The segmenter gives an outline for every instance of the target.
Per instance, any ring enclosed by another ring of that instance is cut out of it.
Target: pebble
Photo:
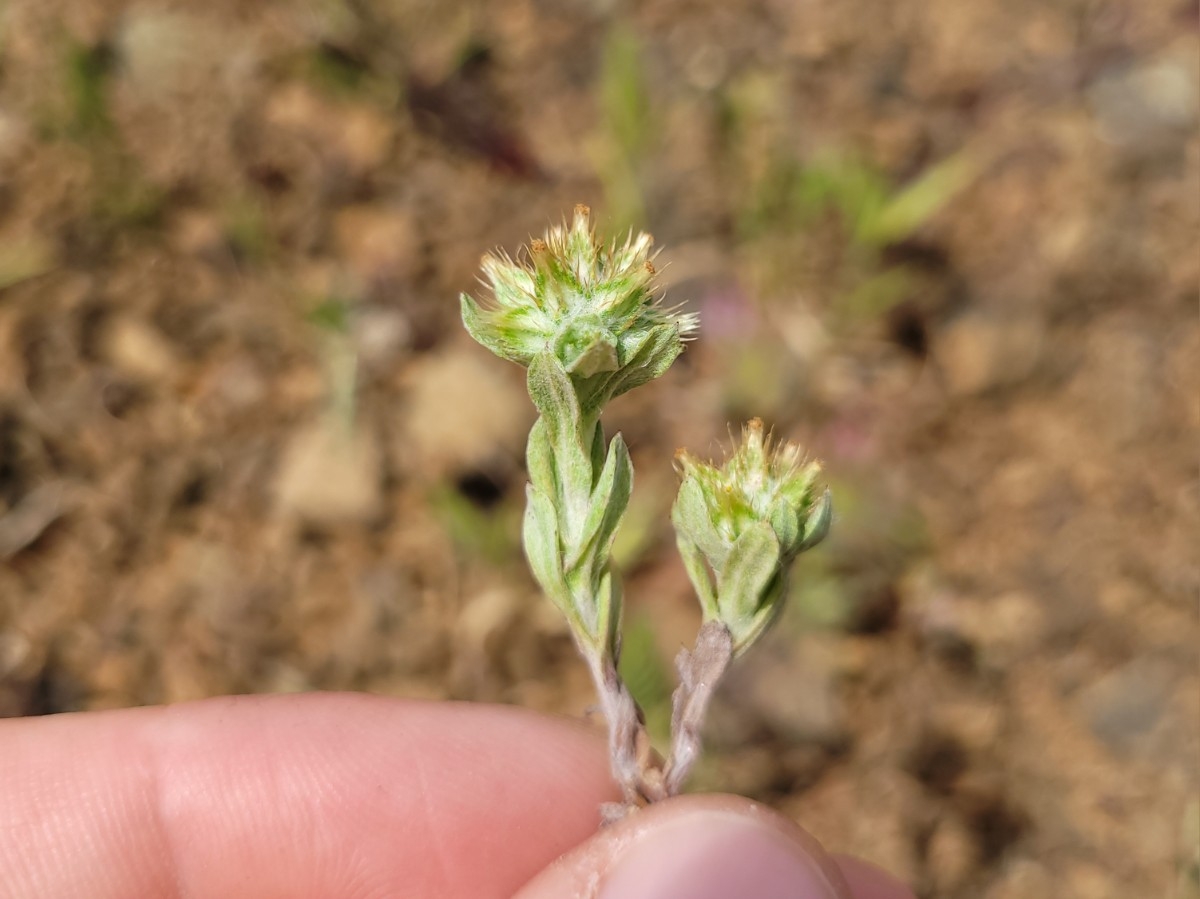
[[[1078,698],[1078,706],[1092,733],[1114,752],[1125,753],[1135,748],[1140,739],[1152,732],[1163,716],[1171,695],[1172,679],[1168,665],[1152,658],[1139,658],[1107,673],[1094,683],[1082,690]]]
[[[938,732],[946,734],[970,753],[980,753],[994,746],[1001,733],[1003,720],[1001,709],[993,703],[980,700],[963,700],[944,700],[935,706],[932,715],[933,726]]]
[[[930,646],[955,657],[963,650],[971,652],[979,664],[994,669],[1004,670],[1026,659],[1043,645],[1049,635],[1050,624],[1044,600],[1028,592],[1015,591],[988,598],[964,596],[944,584],[939,574],[930,568],[919,567],[901,582],[903,616]]]
[[[1200,74],[1192,49],[1166,53],[1133,66],[1121,65],[1112,67],[1097,78],[1088,90],[1088,96],[1096,121],[1096,129],[1102,138],[1116,146],[1139,155],[1150,153],[1174,144],[1181,144],[1196,121],[1200,94],[1197,84]]]
[[[926,851],[926,860],[929,874],[938,895],[951,895],[962,889],[970,878],[978,863],[978,853],[976,843],[971,833],[961,820],[955,815],[945,814],[938,821],[930,838]]]
[[[1032,594],[1015,591],[985,600],[960,602],[957,610],[962,634],[980,653],[981,661],[991,667],[1005,669],[1019,663],[1031,654],[1043,643],[1048,631],[1048,623],[1044,603]]]
[[[33,650],[30,640],[18,631],[12,630],[0,633],[0,683],[15,676],[26,664],[32,658]]]
[[[283,453],[275,492],[277,513],[283,518],[316,525],[368,524],[380,514],[382,507],[382,458],[375,436],[362,424],[349,429],[334,420],[320,420],[302,428],[292,435]]]
[[[411,347],[413,338],[411,322],[400,310],[378,306],[364,306],[357,310],[352,322],[352,334],[359,361],[369,372],[382,372],[401,359]]]
[[[1055,879],[1043,864],[1029,859],[1015,859],[1005,864],[996,881],[992,883],[983,895],[983,899],[1046,899],[1059,895]]]
[[[292,84],[281,87],[268,101],[264,111],[264,119],[270,125],[298,135],[309,141],[329,158],[343,163],[351,174],[362,176],[376,169],[385,162],[391,151],[394,135],[394,125],[382,111],[362,106],[333,104],[320,97],[316,91],[301,84]]]
[[[419,258],[420,243],[418,231],[410,215],[401,208],[388,208],[367,204],[360,204],[345,208],[336,214],[333,226],[338,250],[357,280],[367,286],[393,282],[411,276],[415,271]]]
[[[141,319],[132,317],[120,317],[105,329],[102,339],[102,355],[123,374],[142,382],[160,384],[175,378],[179,369],[179,360],[172,345],[162,333]]]
[[[935,336],[934,353],[949,392],[957,396],[973,396],[995,388],[1015,384],[1032,374],[1041,357],[1044,343],[1044,325],[1032,316],[1001,315],[988,312],[968,312],[958,317]]]
[[[422,475],[436,480],[487,465],[498,457],[520,460],[534,413],[520,382],[511,378],[504,364],[487,356],[475,344],[437,354],[422,357],[407,373],[407,406],[397,456]]]
[[[30,136],[29,129],[24,121],[8,110],[0,108],[0,163],[9,163],[18,158],[28,145]]]

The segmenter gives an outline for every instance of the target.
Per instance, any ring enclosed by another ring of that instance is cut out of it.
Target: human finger
[[[507,707],[410,702],[351,694],[231,697],[166,707],[0,721],[0,897],[140,897],[376,897],[507,897],[540,868],[596,830],[598,804],[615,798],[602,741],[578,725]]]
[[[733,896],[749,899],[912,899],[912,894],[892,882],[867,880],[862,871],[850,865],[846,874],[813,837],[785,817],[743,798],[730,796],[688,796],[664,802],[633,813],[556,862],[518,893],[517,899],[722,899]]]

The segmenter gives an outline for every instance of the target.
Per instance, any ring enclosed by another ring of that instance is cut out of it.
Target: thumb
[[[517,894],[517,899],[749,899],[854,899],[840,869],[814,839],[786,818],[747,800],[730,796],[689,796],[650,806],[605,829],[549,867]]]

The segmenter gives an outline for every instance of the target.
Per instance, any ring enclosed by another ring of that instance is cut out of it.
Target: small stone
[[[993,746],[1000,735],[1003,721],[1001,709],[992,703],[976,700],[954,700],[939,702],[933,710],[932,722],[934,729],[951,737],[970,753],[982,752]]]
[[[283,454],[276,490],[276,509],[286,519],[317,525],[366,524],[378,517],[382,508],[382,459],[375,437],[362,425],[349,429],[337,421],[321,420],[294,433]]]
[[[412,344],[412,327],[408,318],[399,310],[380,307],[363,307],[354,315],[352,323],[353,337],[359,360],[367,371],[383,372],[403,357]]]
[[[495,635],[504,633],[521,612],[522,604],[518,595],[510,590],[494,589],[482,591],[467,603],[459,614],[455,629],[458,640],[455,646],[469,653],[483,653],[488,641]]]
[[[1139,154],[1156,151],[1172,144],[1181,144],[1196,121],[1200,94],[1197,83],[1200,73],[1194,58],[1194,50],[1169,53],[1133,66],[1114,67],[1097,78],[1088,92],[1100,135],[1112,144]]]
[[[397,455],[425,476],[440,479],[466,471],[487,468],[498,458],[520,459],[534,412],[519,382],[508,377],[509,371],[503,363],[489,359],[473,349],[454,349],[441,354],[426,356],[413,366],[408,377],[408,408]]]
[[[983,899],[1041,899],[1059,895],[1055,880],[1043,864],[1029,859],[1014,859],[1005,864],[999,874],[997,879],[984,894]]]
[[[0,163],[7,163],[17,158],[29,143],[29,130],[24,122],[8,110],[0,108]]]
[[[522,613],[523,604],[519,595],[510,590],[493,589],[480,591],[466,604],[460,613],[454,627],[454,657],[450,677],[458,692],[476,698],[497,698],[487,696],[488,687],[495,688],[495,671],[501,655],[501,645]]]
[[[958,608],[961,633],[979,652],[983,663],[996,668],[1007,668],[1027,657],[1041,645],[1048,631],[1047,615],[1042,603],[1034,596],[1021,592],[1012,592],[985,600],[966,600],[960,603]]]
[[[181,211],[172,221],[170,231],[171,242],[176,249],[183,253],[209,259],[215,259],[228,252],[228,248],[225,230],[218,216],[210,212],[192,209]]]
[[[939,895],[951,895],[964,887],[978,863],[978,853],[974,838],[963,822],[953,815],[945,815],[937,823],[929,840],[926,859],[930,876]]]
[[[0,682],[7,680],[23,669],[31,658],[33,654],[31,641],[25,636],[15,630],[11,631],[0,632]]]
[[[178,372],[179,362],[174,349],[162,333],[142,320],[132,317],[120,317],[106,328],[102,340],[102,355],[124,374],[139,381],[153,383],[160,383],[171,380]]]
[[[375,170],[385,163],[392,148],[394,137],[394,125],[387,115],[375,109],[363,106],[352,106],[343,111],[339,125],[337,147],[351,172],[362,174]]]
[[[327,159],[339,161],[351,174],[362,175],[379,167],[390,153],[394,136],[394,126],[382,112],[364,106],[331,103],[320,97],[316,91],[302,84],[292,83],[282,87],[266,102],[264,116],[268,124],[300,135],[318,148]]]
[[[1107,673],[1096,682],[1083,690],[1078,698],[1079,707],[1093,734],[1115,752],[1124,753],[1134,749],[1140,739],[1152,732],[1163,716],[1170,698],[1172,687],[1171,672],[1166,664],[1152,658],[1139,658]]]
[[[924,640],[947,659],[969,657],[990,668],[1005,669],[1026,659],[1043,644],[1049,633],[1049,622],[1044,602],[1031,594],[1016,591],[989,598],[963,596],[943,583],[939,574],[929,568],[918,568],[900,583],[905,617]]]
[[[354,275],[366,286],[390,282],[410,276],[415,270],[419,252],[419,236],[411,217],[402,210],[362,204],[345,208],[335,216],[334,229],[338,248]]]
[[[950,393],[959,396],[975,395],[996,388],[1015,384],[1031,374],[1041,357],[1044,341],[1044,326],[1032,316],[1002,316],[990,313],[974,312],[962,315],[936,335],[934,352]]]
[[[203,77],[212,80],[219,75],[220,56],[214,50],[224,42],[218,35],[214,27],[202,18],[183,13],[142,10],[126,17],[118,37],[118,47],[122,63],[121,73],[127,85],[141,94],[158,99],[170,98],[197,78]]]
[[[269,393],[267,382],[253,361],[247,357],[240,356],[221,363],[210,372],[202,383],[199,398],[205,404],[209,404],[221,413],[242,412],[252,408],[265,400]]]
[[[1118,884],[1112,871],[1105,866],[1092,861],[1078,860],[1068,862],[1058,881],[1059,895],[1065,895],[1081,899],[1119,899],[1129,895]]]

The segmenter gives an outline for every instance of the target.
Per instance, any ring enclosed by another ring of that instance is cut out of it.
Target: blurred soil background
[[[657,237],[667,299],[702,314],[702,333],[667,376],[614,405],[607,422],[630,443],[639,479],[618,553],[628,595],[626,673],[661,734],[675,651],[694,636],[698,616],[669,529],[675,447],[719,456],[740,421],[755,415],[826,460],[838,514],[831,540],[801,561],[789,614],[725,685],[697,788],[738,791],[783,808],[835,850],[860,853],[910,881],[923,898],[1200,896],[1200,677],[1197,670],[1200,186],[1198,9],[1177,0],[753,0],[743,3],[599,0],[174,2],[0,1],[0,716],[183,701],[215,694],[326,689],[507,703],[583,716],[593,693],[561,620],[537,594],[519,553],[523,441],[532,417],[521,373],[470,342],[459,327],[457,293],[473,290],[482,251],[517,248],[583,201],[608,234],[643,226]]]

